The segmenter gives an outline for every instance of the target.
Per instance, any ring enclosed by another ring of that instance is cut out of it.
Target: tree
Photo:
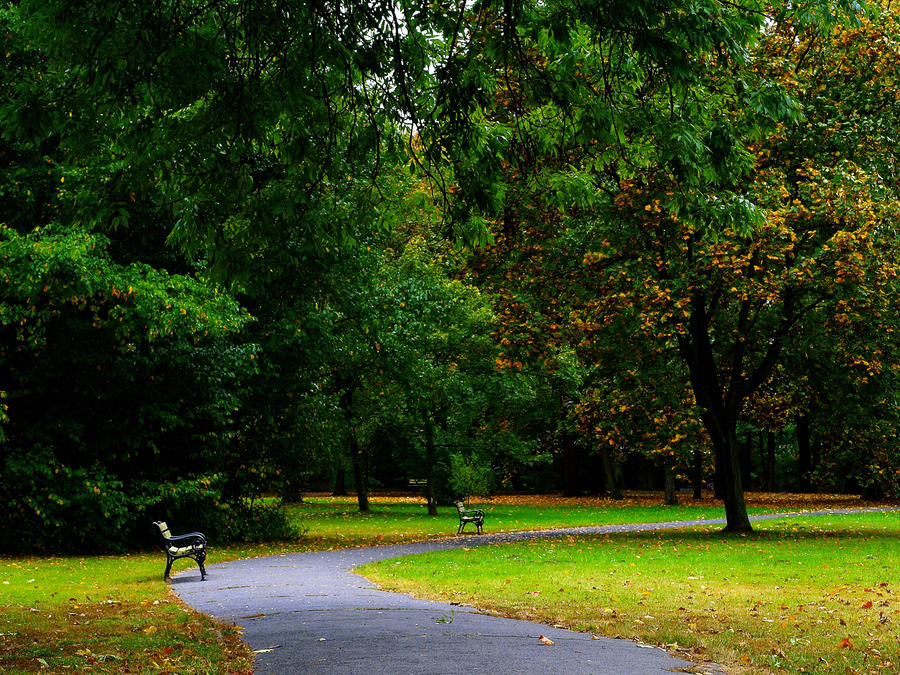
[[[183,496],[178,482],[216,474],[214,456],[229,444],[235,432],[233,410],[240,406],[240,382],[253,368],[254,349],[231,339],[249,318],[231,299],[194,280],[136,264],[124,266],[110,261],[105,238],[81,233],[55,234],[49,229],[23,236],[4,226],[0,230],[0,374],[5,388],[8,418],[4,426],[2,486],[6,509],[2,538],[6,550],[27,550],[55,546],[65,548],[118,547],[135,536],[135,517],[163,502],[156,485],[172,485],[169,508],[176,509]],[[83,527],[68,527],[82,520]]]
[[[881,370],[879,355],[894,351],[891,300],[895,290],[896,238],[893,229],[897,199],[892,173],[884,173],[885,162],[892,162],[881,134],[893,127],[894,112],[882,107],[845,103],[843,73],[832,66],[848,47],[853,53],[866,43],[865,30],[840,28],[826,40],[822,55],[815,46],[821,36],[806,34],[789,22],[774,27],[760,48],[759,63],[775,69],[768,76],[786,79],[806,116],[804,124],[783,125],[754,146],[758,160],[746,198],[766,210],[766,220],[747,233],[736,227],[721,228],[714,237],[704,236],[693,223],[673,215],[671,196],[663,186],[634,182],[625,185],[608,217],[620,226],[609,231],[587,260],[609,284],[597,317],[621,316],[661,347],[676,348],[687,369],[700,414],[715,449],[720,471],[724,468],[729,529],[749,529],[742,503],[736,424],[749,400],[776,375],[776,366],[804,357],[790,348],[817,340],[822,358],[865,362],[864,380]],[[857,129],[833,145],[811,138],[811,129],[841,129],[847,125]],[[864,90],[878,100],[884,100],[886,84],[877,68]],[[863,298],[857,315],[849,297]],[[853,339],[840,329],[853,326]],[[870,134],[864,143],[857,133]]]
[[[730,531],[749,530],[739,466],[735,427],[748,398],[768,379],[782,355],[786,338],[821,300],[797,283],[805,254],[794,249],[807,244],[761,167],[759,138],[778,139],[780,131],[800,121],[802,106],[788,78],[760,67],[750,52],[775,31],[767,22],[831,30],[834,8],[816,4],[776,7],[769,16],[756,4],[687,3],[662,7],[640,3],[588,12],[561,1],[547,8],[527,4],[485,5],[471,18],[439,77],[446,86],[437,101],[446,121],[433,145],[454,159],[461,217],[496,219],[495,233],[531,225],[535,220],[504,220],[513,194],[541,195],[541,203],[557,206],[560,227],[573,229],[596,279],[585,284],[596,294],[585,319],[609,327],[613,315],[649,346],[641,350],[670,373],[682,362],[700,418],[714,448]],[[618,336],[609,332],[604,343],[613,346]],[[652,396],[662,404],[679,398]],[[785,267],[801,266],[785,278]]]

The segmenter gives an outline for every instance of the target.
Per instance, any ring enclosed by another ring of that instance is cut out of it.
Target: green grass
[[[897,672],[900,668],[900,512],[839,516],[800,517],[757,523],[755,535],[728,538],[713,528],[543,541],[442,552],[367,565],[362,572],[385,588],[441,600],[477,606],[499,614],[560,625],[600,635],[629,638],[664,646],[679,654],[761,672],[772,670],[825,673]]]
[[[0,672],[18,672],[80,670],[111,672],[245,673],[250,671],[249,652],[239,641],[239,632],[233,627],[221,625],[181,604],[161,579],[164,562],[162,554],[136,554],[123,556],[0,559]]]
[[[252,656],[235,627],[223,625],[184,606],[161,579],[165,558],[157,551],[120,556],[0,558],[0,672],[63,672],[70,669],[104,672],[248,673]],[[289,507],[292,519],[307,532],[299,541],[265,544],[211,545],[208,563],[265,555],[363,545],[376,545],[454,535],[458,522],[454,507],[440,507],[438,518],[428,518],[422,498],[372,498],[373,513],[360,515],[352,498],[315,497],[301,505]],[[645,495],[618,502],[595,499],[562,500],[555,497],[497,498],[474,504],[487,510],[486,532],[631,522],[648,522],[722,516],[722,508],[710,500],[673,509],[659,505],[660,495]],[[645,556],[628,558],[633,583],[668,572],[641,567],[651,561]],[[464,590],[472,587],[461,579],[444,575],[445,588],[459,589],[454,597],[464,602],[476,601]],[[702,539],[681,544],[686,552],[697,546],[707,546],[709,555],[719,555],[718,537],[704,534]],[[798,508],[796,503],[781,496],[755,505],[754,511]],[[551,551],[549,561],[576,543],[568,542],[535,544],[533,551]],[[584,570],[571,564],[567,578],[593,579],[606,563]],[[653,550],[656,535],[628,536],[624,540]],[[601,613],[597,630],[620,631],[621,625],[609,623],[613,613]],[[849,505],[822,499],[800,505],[807,508]],[[507,565],[512,549],[489,547]],[[697,638],[707,639],[710,626],[700,620]],[[175,571],[193,566],[189,559],[175,562]],[[735,642],[734,634],[719,633],[723,643]],[[539,564],[553,579],[557,566]],[[531,617],[534,601],[518,610]],[[678,644],[699,649],[683,637]],[[607,600],[606,606],[622,617],[616,606]],[[497,564],[488,556],[486,566]],[[895,625],[900,616],[889,615]],[[854,637],[854,650],[862,643]]]
[[[359,514],[355,500],[346,498],[314,497],[301,504],[288,507],[292,520],[302,528],[307,546],[323,548],[386,544],[449,536],[455,534],[458,524],[457,512],[454,507],[439,506],[437,517],[429,518],[422,498],[373,498],[371,514]],[[619,523],[657,522],[690,519],[724,517],[724,508],[712,502],[668,507],[660,505],[658,495],[650,498],[635,498],[619,501],[604,499],[581,499],[499,498],[472,503],[471,508],[482,508],[486,513],[485,532],[491,532],[585,526]],[[756,507],[748,510],[752,513],[772,512],[771,508]],[[468,525],[466,532],[474,532],[474,526]]]

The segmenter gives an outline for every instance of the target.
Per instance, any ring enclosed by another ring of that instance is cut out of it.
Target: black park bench
[[[162,547],[167,557],[167,562],[164,574],[164,580],[169,579],[171,568],[174,561],[183,558],[191,558],[198,564],[201,574],[201,580],[206,580],[206,573],[204,564],[207,553],[207,541],[205,535],[199,532],[194,532],[181,535],[172,535],[167,524],[163,521],[156,521],[152,524],[158,527],[162,542]]]
[[[459,526],[457,532],[458,534],[463,532],[464,528],[467,523],[474,523],[478,534],[482,534],[482,528],[484,520],[484,511],[480,509],[466,509],[462,500],[458,500],[453,503],[457,508],[459,519]]]
[[[407,483],[410,490],[419,491],[423,490],[427,485],[427,479],[423,478],[410,478]]]

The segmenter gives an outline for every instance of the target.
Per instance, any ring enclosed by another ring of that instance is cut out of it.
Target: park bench
[[[462,533],[467,523],[474,523],[477,529],[477,533],[481,535],[484,518],[484,511],[480,509],[466,509],[462,500],[458,500],[453,503],[457,508],[459,519],[459,525],[457,533]]]
[[[410,490],[420,491],[427,486],[427,479],[423,478],[410,478],[408,481],[408,486]]]
[[[204,564],[207,553],[207,541],[205,535],[199,532],[194,532],[181,535],[172,535],[167,524],[163,521],[155,521],[154,525],[158,527],[162,542],[162,547],[167,557],[167,562],[164,574],[164,580],[169,579],[171,568],[174,561],[181,558],[191,558],[198,564],[201,574],[201,580],[206,580],[206,573]]]

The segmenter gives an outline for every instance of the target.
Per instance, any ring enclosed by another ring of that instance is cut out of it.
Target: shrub
[[[128,484],[97,466],[91,469],[54,466],[51,457],[36,451],[22,462],[8,456],[4,462],[0,486],[6,502],[0,535],[0,550],[11,553],[47,553],[108,552],[157,546],[158,534],[150,524],[155,520],[166,520],[174,533],[203,530],[212,542],[246,541],[253,542],[292,539],[298,536],[281,506],[237,500],[233,502],[223,501],[221,488],[225,481],[221,475],[185,478],[163,483],[144,481]]]
[[[52,462],[41,462],[42,454],[37,452],[24,462],[8,456],[4,464],[0,488],[6,499],[6,521],[0,531],[0,549],[11,552],[120,550],[129,530],[129,521],[132,516],[131,504],[122,483],[99,467],[91,469],[54,466]]]

